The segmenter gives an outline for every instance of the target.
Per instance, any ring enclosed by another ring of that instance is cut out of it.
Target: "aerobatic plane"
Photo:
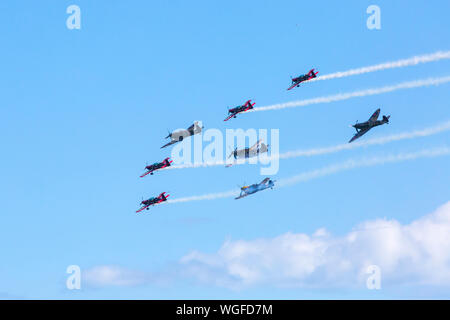
[[[254,145],[248,148],[246,148],[238,150],[237,146],[234,151],[232,151],[228,157],[228,159],[232,157],[236,160],[244,158],[249,158],[257,156],[263,153],[267,153],[269,145],[265,144],[262,139],[259,139]],[[230,163],[227,167],[232,165]]]
[[[249,186],[245,186],[241,187],[241,191],[239,196],[234,199],[240,199],[247,196],[255,193],[269,188],[273,189],[274,185],[274,180],[273,182],[270,178],[266,178],[258,184],[254,184]]]
[[[245,112],[251,109],[253,109],[253,107],[255,104],[256,103],[251,103],[251,100],[249,100],[244,103],[244,104],[228,110],[229,116],[223,121],[227,121],[232,118],[236,118],[237,114]]]
[[[310,80],[317,77],[318,71],[316,72],[313,71],[316,69],[311,69],[308,73],[295,78],[291,78],[292,82],[292,85],[286,90],[290,90],[294,88],[295,87],[299,87],[300,83],[306,81]]]
[[[183,141],[184,138],[197,134],[201,133],[203,127],[200,127],[199,122],[195,121],[193,125],[192,125],[188,128],[184,130],[180,130],[167,134],[169,135],[164,138],[169,138],[172,140],[169,142],[160,148],[164,148],[175,143]]]
[[[368,121],[362,123],[358,123],[358,122],[354,125],[350,126],[354,128],[355,128],[357,133],[353,136],[349,142],[350,143],[359,138],[366,133],[371,129],[374,127],[385,124],[388,124],[389,122],[390,115],[386,116],[387,115],[383,115],[382,120],[378,120],[379,115],[380,113],[380,109],[377,109],[372,115]]]
[[[145,168],[146,172],[140,176],[142,178],[149,174],[153,175],[153,172],[164,168],[170,166],[173,161],[168,157],[161,162],[157,162],[151,165],[147,165]]]
[[[143,200],[141,203],[141,207],[140,209],[135,212],[138,213],[144,210],[149,210],[149,207],[166,201],[169,196],[169,194],[165,195],[165,192],[163,192],[157,197],[153,197],[146,200]]]

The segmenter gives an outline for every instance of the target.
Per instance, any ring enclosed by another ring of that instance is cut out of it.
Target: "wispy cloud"
[[[93,267],[82,272],[82,276],[83,286],[85,285],[89,287],[101,287],[116,286],[123,287],[140,285],[148,282],[150,277],[148,273],[144,273],[139,271],[136,271],[114,265],[101,265]]]

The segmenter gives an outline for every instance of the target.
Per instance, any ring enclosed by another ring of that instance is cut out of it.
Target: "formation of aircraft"
[[[295,78],[291,78],[292,84],[287,90],[290,90],[294,88],[295,87],[299,87],[300,83],[310,80],[317,77],[318,71],[316,72],[313,71],[316,69],[312,68],[308,73]]]
[[[164,168],[170,166],[173,161],[171,161],[169,157],[167,158],[166,158],[161,162],[157,162],[151,165],[147,165],[145,168],[146,172],[140,176],[142,178],[149,174],[153,175],[153,172]]]
[[[383,115],[382,119],[378,120],[381,111],[378,108],[366,122],[357,123],[351,126],[356,129],[356,134],[351,138],[350,143],[359,138],[374,127],[389,123],[390,115]],[[249,158],[257,156],[263,153],[267,153],[269,145],[267,145],[260,139],[251,147],[238,150],[237,147],[229,154],[228,159],[232,157],[236,160]],[[170,137],[171,141],[161,147],[163,148],[182,141],[186,138],[202,132],[202,128],[197,120],[188,128],[169,133],[166,139]],[[240,199],[263,190],[274,187],[274,180],[266,178],[259,183],[241,187],[240,195],[234,199]],[[164,192],[157,196],[149,199],[141,201],[141,208],[135,212],[139,213],[144,210],[149,210],[150,206],[156,205],[166,201],[169,195]],[[255,104],[252,100],[248,100],[243,104],[228,110],[228,117],[223,121],[227,121],[241,113],[247,112],[253,108]],[[144,177],[149,174],[153,175],[154,171],[169,167],[173,161],[166,157],[162,162],[158,162],[144,167],[147,171],[139,177]],[[292,85],[286,90],[290,90],[299,86],[302,82],[310,80],[317,77],[318,71],[311,69],[308,73],[292,79]],[[233,165],[229,164],[226,167]]]
[[[243,198],[247,196],[255,193],[269,188],[273,189],[274,185],[274,181],[269,178],[266,178],[259,183],[253,184],[249,186],[245,186],[241,187],[241,191],[239,196],[234,199],[239,199]]]
[[[144,210],[149,210],[149,207],[153,205],[154,205],[167,201],[167,199],[170,195],[169,194],[165,195],[166,192],[162,192],[159,196],[150,198],[141,202],[141,208],[135,212],[138,213]]]
[[[389,122],[390,115],[386,116],[387,115],[383,115],[382,120],[378,120],[378,118],[380,114],[380,109],[377,109],[372,115],[367,122],[357,123],[356,124],[351,126],[356,129],[356,134],[353,136],[349,142],[350,143],[359,138],[373,128],[384,124],[388,124]]]
[[[249,100],[244,103],[244,104],[228,110],[229,116],[223,121],[227,121],[232,118],[236,118],[237,114],[245,112],[251,109],[253,109],[253,107],[255,104],[256,103],[252,103],[251,100]]]
[[[184,130],[180,130],[167,134],[169,135],[164,138],[170,138],[171,140],[170,142],[162,146],[161,148],[164,148],[173,144],[179,142],[183,141],[184,138],[197,134],[201,133],[203,128],[204,127],[200,127],[199,122],[195,121],[190,127]]]

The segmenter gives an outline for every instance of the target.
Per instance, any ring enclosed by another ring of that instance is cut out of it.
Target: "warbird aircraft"
[[[299,87],[300,83],[306,81],[310,80],[317,77],[318,71],[316,72],[313,71],[316,69],[311,69],[308,73],[295,78],[291,78],[292,82],[292,85],[286,90],[290,90],[294,88],[295,87]]]
[[[161,162],[158,163],[158,162],[151,165],[148,165],[144,168],[148,171],[146,172],[140,176],[142,178],[149,174],[153,175],[153,172],[164,168],[170,166],[173,161],[168,157]]]
[[[258,184],[254,184],[249,186],[245,186],[241,187],[241,192],[239,196],[234,199],[240,199],[247,196],[255,193],[269,188],[273,189],[274,185],[274,180],[273,182],[270,178],[266,178]]]
[[[249,158],[257,156],[260,154],[269,152],[268,151],[268,147],[270,146],[262,142],[262,139],[260,139],[251,147],[238,150],[236,146],[235,151],[232,151],[228,157],[228,159],[232,157],[236,160],[244,158]],[[233,164],[228,164],[227,167],[231,166]]]
[[[169,138],[172,140],[169,142],[160,148],[164,148],[175,143],[183,141],[184,138],[197,134],[201,133],[201,132],[204,127],[200,127],[199,122],[195,120],[194,124],[185,130],[179,130],[168,134],[167,138],[165,139]]]
[[[385,124],[388,124],[389,122],[390,115],[386,116],[387,115],[383,115],[382,120],[377,120],[379,116],[380,112],[380,109],[377,109],[372,115],[368,121],[361,123],[355,123],[357,124],[350,126],[354,128],[355,128],[357,133],[355,134],[349,142],[350,143],[359,138],[366,133],[371,129],[374,127]]]
[[[166,199],[170,196],[169,194],[165,195],[165,192],[163,192],[157,197],[153,197],[146,200],[143,200],[141,203],[141,208],[135,212],[138,213],[144,210],[149,210],[149,207],[153,205],[155,205],[168,200]]]
[[[229,116],[223,121],[227,121],[232,118],[236,118],[237,114],[245,112],[251,109],[253,109],[253,107],[255,104],[256,103],[251,103],[251,100],[249,100],[244,103],[244,104],[228,110]]]

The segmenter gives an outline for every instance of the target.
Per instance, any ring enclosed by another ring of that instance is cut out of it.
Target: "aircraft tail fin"
[[[162,192],[160,195],[160,196],[164,202],[165,201],[166,201],[169,195],[165,195],[166,192]]]

